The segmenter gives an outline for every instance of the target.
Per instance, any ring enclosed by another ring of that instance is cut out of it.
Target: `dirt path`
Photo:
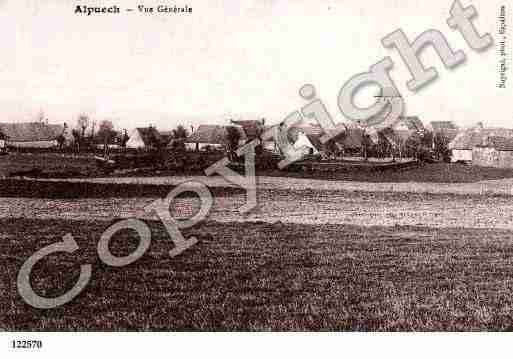
[[[513,229],[513,200],[508,197],[474,196],[470,197],[439,194],[391,193],[378,192],[370,193],[303,190],[258,190],[258,208],[246,216],[240,215],[237,209],[245,203],[245,196],[217,197],[208,218],[223,222],[238,221],[254,221],[319,224],[353,224],[363,226],[386,225],[421,225],[435,227],[498,228]],[[0,217],[91,219],[108,219],[133,217],[157,219],[155,215],[145,211],[145,207],[153,202],[152,198],[51,200],[40,199],[2,198],[0,202]],[[176,218],[194,215],[198,205],[198,200],[191,198],[179,199],[174,202],[173,214]]]

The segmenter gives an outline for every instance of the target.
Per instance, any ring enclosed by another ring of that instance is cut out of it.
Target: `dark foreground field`
[[[74,182],[64,181],[49,181],[18,179],[0,179],[0,197],[9,198],[34,198],[57,199],[98,198],[132,198],[155,197],[166,197],[177,185],[130,184]],[[245,193],[243,188],[219,186],[211,186],[209,189],[213,196],[222,195],[223,197]],[[184,192],[177,197],[194,197],[198,195],[191,192]],[[184,189],[189,187],[183,186]]]
[[[140,260],[126,267],[114,268],[106,266],[97,258],[96,245],[102,232],[111,223],[98,221],[2,219],[0,239],[1,278],[0,283],[0,328],[12,330],[415,330],[513,330],[513,232],[501,230],[464,229],[439,229],[419,227],[363,227],[344,225],[325,225],[319,226],[254,223],[242,224],[209,222],[186,232],[201,233],[203,240],[189,251],[173,259],[168,254],[172,244],[160,223],[150,223],[153,235],[152,246]],[[24,261],[37,250],[60,239],[66,232],[72,232],[81,247],[77,255],[54,254],[38,264],[33,273],[33,286],[44,296],[61,295],[76,282],[80,264],[93,264],[93,277],[87,288],[73,301],[59,308],[44,311],[35,309],[24,303],[17,293],[15,282],[18,271]],[[138,245],[134,235],[121,232],[111,244],[111,250],[117,255],[126,255]]]

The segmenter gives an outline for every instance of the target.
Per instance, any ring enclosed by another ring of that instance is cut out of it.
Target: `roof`
[[[160,136],[166,137],[171,136],[173,135],[173,131],[159,131]]]
[[[509,138],[497,136],[490,136],[488,137],[487,137],[478,145],[475,147],[490,147],[495,149],[499,151],[513,151],[513,138]]]
[[[231,124],[232,123],[236,125],[241,126],[244,131],[247,138],[249,139],[253,139],[258,137],[264,130],[264,121],[256,120],[231,120]]]
[[[341,144],[346,148],[360,148],[363,146],[365,133],[364,129],[358,128],[349,128],[346,132],[346,133],[342,140],[336,140],[336,142]]]
[[[451,130],[456,130],[457,128],[457,126],[451,121],[431,121],[430,123],[432,130],[436,132],[436,131]]]
[[[323,133],[321,128],[317,126],[293,126],[288,132],[288,138],[291,143],[295,143],[298,139],[300,133],[303,133],[314,147],[317,149],[323,148],[323,145],[320,139],[322,137]]]
[[[306,125],[304,126],[299,126],[295,127],[303,131],[307,136],[311,135],[312,136],[322,136],[324,133],[323,129],[320,126],[316,125]]]
[[[227,127],[236,128],[239,132],[241,139],[247,138],[245,133],[241,126],[231,126],[209,125],[200,125],[192,135],[187,138],[186,143],[193,143],[216,144],[227,144],[227,136],[228,132]]]
[[[459,130],[455,129],[443,129],[445,130],[435,131],[435,134],[439,134],[446,138],[450,141],[454,140],[460,132]]]
[[[406,142],[412,135],[416,133],[416,131],[408,130],[395,130],[389,127],[387,127],[379,132],[380,135],[393,146],[399,146],[402,142]]]
[[[449,148],[457,150],[471,150],[477,146],[481,146],[486,138],[491,137],[513,138],[513,129],[499,128],[473,128],[475,129],[470,129],[459,132],[455,138],[449,143]]]
[[[157,140],[158,141],[162,141],[160,134],[154,127],[146,127],[144,128],[136,128],[145,146],[150,146],[155,143],[153,141]]]
[[[312,135],[306,134],[306,136],[310,142],[316,149],[320,150],[323,148],[323,144],[320,139],[321,137],[322,136]]]
[[[417,131],[409,130],[396,130],[394,129],[393,131],[395,135],[394,135],[396,139],[402,142],[404,142],[417,133]]]
[[[471,150],[477,145],[481,143],[482,139],[482,135],[477,131],[472,130],[468,130],[459,133],[449,144],[449,149],[460,150]]]
[[[425,128],[423,123],[419,118],[418,116],[401,116],[400,118],[408,129],[408,130],[417,131],[423,131]]]
[[[361,148],[364,140],[365,130],[361,128],[356,126],[351,126],[345,125],[345,131],[343,131],[334,138],[333,137],[332,141],[341,145],[346,149],[357,148]],[[307,136],[312,143],[317,147],[322,145],[320,139],[324,134],[322,128],[318,126],[311,126],[307,127],[299,127]]]
[[[49,141],[53,141],[64,132],[64,126],[60,125],[51,125],[39,122],[29,122],[25,123],[0,123],[0,132],[7,137],[7,139],[11,141],[22,142]]]

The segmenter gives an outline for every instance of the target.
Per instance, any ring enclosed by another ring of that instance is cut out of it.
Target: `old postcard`
[[[511,25],[513,3],[505,0],[372,0],[276,0],[163,2],[122,0],[116,1],[5,0],[0,2],[0,78],[2,85],[0,99],[0,329],[7,333],[9,352],[42,350],[45,344],[37,332],[212,332],[392,332],[512,331],[513,327],[513,97]],[[17,335],[13,332],[32,332],[36,335]]]

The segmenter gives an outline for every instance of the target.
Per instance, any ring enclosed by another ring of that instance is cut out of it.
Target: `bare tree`
[[[37,116],[38,122],[41,125],[48,125],[49,123],[49,121],[44,111],[41,109],[38,114]]]
[[[74,139],[73,141],[74,143],[75,150],[78,152],[80,152],[81,134],[80,130],[78,129],[73,129],[72,132],[71,132]]]
[[[94,119],[92,122],[91,129],[91,133],[90,137],[93,138],[95,137],[96,122]]]
[[[67,130],[67,125],[65,122],[63,125],[63,129],[62,131],[56,139],[58,144],[59,150],[62,150],[64,146],[66,141],[66,137],[65,137]]]
[[[85,114],[80,114],[78,118],[77,123],[78,127],[81,129],[82,133],[82,137],[85,137],[85,132],[87,128],[89,125],[90,119],[89,121],[89,116]]]
[[[237,149],[242,136],[237,127],[233,126],[227,126],[226,129],[226,136],[228,151],[231,156],[234,156]]]
[[[113,122],[109,120],[104,120],[100,122],[98,130],[95,139],[96,139],[100,142],[106,146],[110,143],[116,138],[117,134],[117,133],[114,128]]]
[[[129,137],[127,129],[123,129],[123,134],[121,136],[121,146],[122,148],[126,148],[126,144],[130,138],[130,135]]]

